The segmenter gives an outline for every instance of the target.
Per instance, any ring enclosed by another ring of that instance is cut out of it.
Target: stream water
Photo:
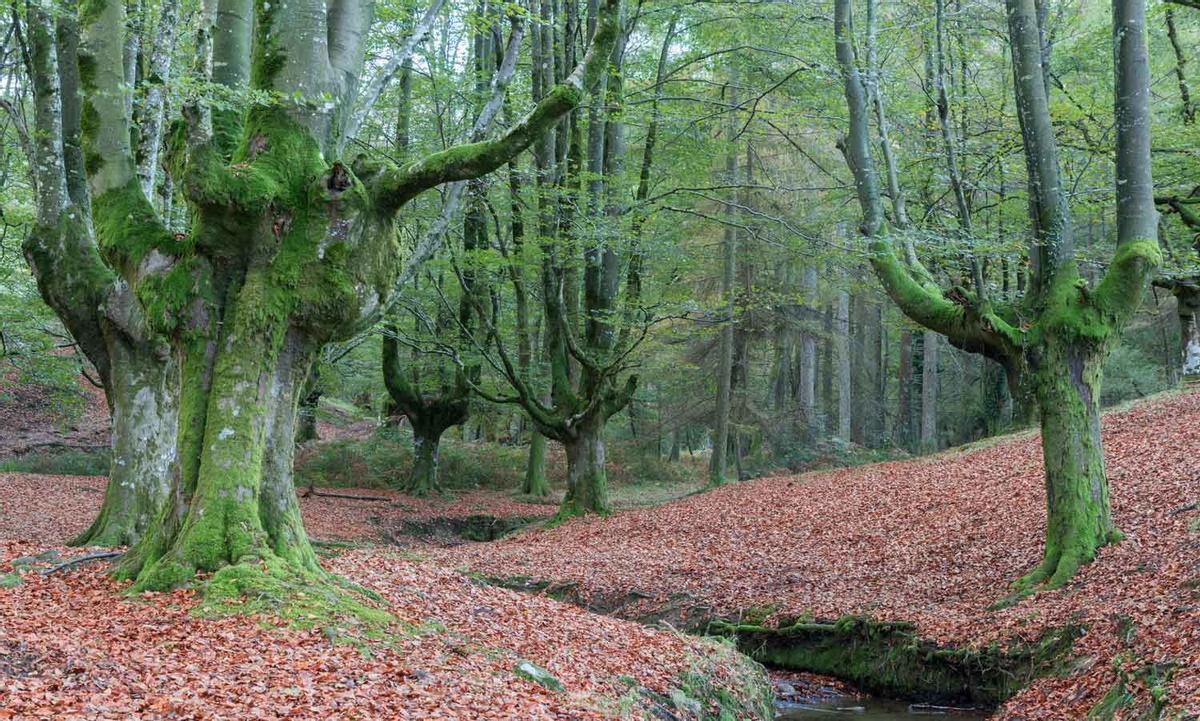
[[[807,721],[844,719],[858,721],[914,721],[918,719],[944,719],[948,721],[982,721],[989,716],[988,712],[960,709],[951,709],[869,697],[845,697],[840,699],[802,704],[781,702],[777,704],[776,721]]]

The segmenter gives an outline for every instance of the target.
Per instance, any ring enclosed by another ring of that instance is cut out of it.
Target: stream
[[[897,721],[924,718],[933,719],[938,718],[957,721],[984,721],[990,714],[984,711],[943,707],[877,698],[848,696],[810,703],[777,702],[776,721],[807,721],[839,719],[853,719],[857,721]]]

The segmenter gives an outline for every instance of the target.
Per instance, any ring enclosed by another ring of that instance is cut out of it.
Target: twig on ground
[[[112,551],[108,552],[101,552],[89,554],[62,562],[40,572],[42,576],[47,576],[59,571],[93,561],[119,557],[123,555],[123,551]]]

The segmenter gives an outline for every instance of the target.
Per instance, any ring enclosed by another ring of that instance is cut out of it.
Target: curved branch
[[[377,206],[386,215],[392,214],[418,194],[443,183],[480,177],[499,167],[527,148],[557,122],[559,118],[578,105],[588,90],[598,82],[604,72],[618,35],[620,0],[603,0],[596,31],[591,44],[583,60],[564,81],[549,91],[528,115],[498,138],[455,146],[381,175],[374,185]]]

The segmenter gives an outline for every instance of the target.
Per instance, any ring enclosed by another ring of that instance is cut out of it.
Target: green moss
[[[740,653],[731,641],[717,638],[702,638],[692,642],[695,646],[688,651],[688,667],[681,679],[681,690],[685,697],[696,700],[699,707],[698,719],[720,721],[738,719],[772,719],[774,715],[774,695],[765,668]]]
[[[559,680],[544,669],[529,661],[524,660],[517,663],[513,669],[513,673],[519,677],[538,684],[552,691],[562,691],[566,689]]]
[[[167,258],[176,258],[190,250],[190,245],[186,238],[178,239],[164,227],[135,179],[131,178],[124,186],[106,192],[93,199],[93,220],[97,239],[102,255],[129,279],[137,274],[139,266],[151,251],[157,251]]]
[[[200,588],[201,601],[191,612],[198,617],[211,618],[229,615],[255,615],[281,619],[290,627],[303,629],[320,628],[333,640],[360,643],[373,638],[381,638],[388,632],[410,633],[413,629],[402,625],[389,613],[370,604],[381,602],[381,598],[336,577],[296,568],[277,558],[254,563],[248,562],[224,567],[212,575]]]
[[[11,572],[0,575],[0,589],[11,589],[21,585],[23,581],[21,576],[19,573]]]
[[[1037,643],[1004,648],[994,645],[977,649],[944,648],[919,638],[910,624],[877,622],[866,618],[846,616],[831,624],[803,622],[777,628],[767,628],[750,624],[710,623],[709,630],[734,637],[742,650],[756,660],[770,665],[842,678],[871,693],[901,698],[915,698],[995,705],[1007,699],[1038,676],[1054,672],[1066,656],[1080,630],[1069,626],[1047,634]]]
[[[1088,721],[1114,721],[1118,719],[1129,721],[1157,721],[1163,718],[1168,706],[1168,698],[1165,689],[1175,668],[1169,664],[1148,664],[1128,670],[1132,659],[1130,654],[1126,653],[1117,656],[1112,663],[1118,679],[1098,704],[1091,709],[1086,717]]]
[[[255,0],[254,7],[256,21],[255,26],[256,40],[254,44],[254,52],[251,62],[251,83],[255,88],[271,88],[273,79],[283,67],[287,59],[283,49],[274,35],[274,23],[281,3],[270,0]]]

